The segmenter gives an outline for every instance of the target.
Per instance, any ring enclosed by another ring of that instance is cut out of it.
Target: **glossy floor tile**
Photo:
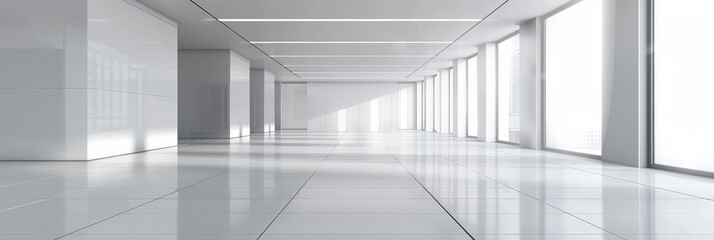
[[[394,133],[370,134],[366,133],[326,134],[289,133],[262,135],[226,140],[184,140],[176,147],[86,162],[0,162],[0,239],[143,240],[303,239],[408,239],[412,240],[523,239],[714,239],[714,189],[714,180],[652,169],[639,169],[603,163],[597,160],[550,152],[523,149],[510,145],[483,142],[440,134],[406,131]]]

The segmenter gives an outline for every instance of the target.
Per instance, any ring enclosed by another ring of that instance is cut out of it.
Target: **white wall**
[[[307,130],[308,126],[307,115],[308,115],[307,98],[307,83],[283,83],[281,86],[282,103],[281,104],[281,122],[282,129],[291,130]]]
[[[4,34],[0,43],[0,79],[0,112],[4,113],[0,125],[3,137],[0,141],[0,160],[87,160],[176,145],[177,73],[177,28],[174,22],[134,1],[112,0],[85,1],[77,0],[43,1],[31,1],[0,2],[0,14],[5,24],[0,24],[0,30]]]
[[[27,0],[29,1],[0,1],[0,31],[2,35],[0,39],[0,115],[0,160],[86,160],[87,128],[87,91],[86,87],[87,45],[87,0],[69,0],[47,1]],[[42,2],[42,8],[35,7]]]
[[[88,108],[87,112],[88,124],[88,159],[93,159],[177,145],[177,24],[156,12],[134,1],[110,0],[88,1],[88,46],[88,71],[87,82]]]
[[[308,132],[389,132],[397,130],[397,117],[398,91],[397,82],[310,82],[307,84]]]

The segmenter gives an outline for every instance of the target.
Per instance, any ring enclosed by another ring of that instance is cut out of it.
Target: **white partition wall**
[[[4,23],[18,22],[23,24],[0,24],[3,35],[0,47],[0,109],[3,114],[0,127],[3,137],[0,143],[0,160],[88,160],[176,145],[177,97],[177,30],[175,22],[134,1],[113,0],[99,1],[66,0],[62,1],[47,1],[39,8],[36,1],[2,1],[0,5]]]
[[[281,126],[283,130],[308,130],[308,121],[307,117],[308,113],[307,96],[307,83],[281,83]]]
[[[396,131],[398,127],[398,110],[399,94],[397,82],[307,82],[307,126],[308,132],[387,132]]]

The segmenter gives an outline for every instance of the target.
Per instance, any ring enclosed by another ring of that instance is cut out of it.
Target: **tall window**
[[[500,42],[497,47],[498,67],[498,132],[497,136],[499,141],[519,143],[519,126],[520,120],[519,91],[519,56],[520,52],[519,45],[519,35],[517,34]]]
[[[398,130],[412,130],[416,129],[416,83],[398,83],[398,124]]]
[[[475,55],[472,59],[468,59],[467,64],[467,118],[467,136],[476,137],[478,134],[478,93],[477,70],[477,58]]]
[[[545,113],[546,148],[596,155],[601,155],[602,124],[602,1],[596,0],[585,0],[545,19],[546,52]]]
[[[714,154],[711,150],[710,136],[714,135],[714,130],[711,126],[714,121],[714,111],[711,106],[714,101],[714,82],[711,77],[712,61],[710,57],[714,54],[714,49],[710,47],[714,39],[714,34],[708,29],[712,22],[711,13],[714,8],[714,1],[694,0],[681,0],[675,1],[655,0],[653,7],[654,53],[653,64],[653,135],[654,163],[656,164],[707,172],[714,172]]]

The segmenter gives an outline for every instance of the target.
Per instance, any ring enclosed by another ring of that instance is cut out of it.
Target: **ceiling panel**
[[[464,58],[476,54],[478,44],[495,41],[517,30],[520,22],[537,16],[541,16],[571,1],[569,0],[388,0],[249,0],[244,1],[226,0],[138,0],[179,22],[179,49],[229,49],[250,60],[252,68],[264,68],[275,73],[278,80],[287,81],[392,81],[401,77],[405,80],[423,80],[424,76],[434,75],[438,69],[451,67],[453,59]],[[239,21],[220,21],[216,19],[239,19]],[[388,41],[397,41],[402,43],[383,43]],[[473,19],[485,19],[479,23]],[[415,71],[410,75],[404,73]]]

